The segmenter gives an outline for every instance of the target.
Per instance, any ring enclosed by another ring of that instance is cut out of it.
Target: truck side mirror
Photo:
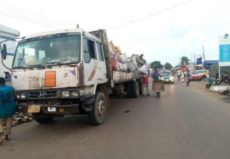
[[[6,44],[3,44],[3,48],[1,50],[1,56],[3,60],[5,60],[7,56],[7,48]]]

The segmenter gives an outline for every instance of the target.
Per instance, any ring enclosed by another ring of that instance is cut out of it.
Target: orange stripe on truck
[[[45,87],[55,87],[56,85],[56,71],[46,71],[45,74]]]

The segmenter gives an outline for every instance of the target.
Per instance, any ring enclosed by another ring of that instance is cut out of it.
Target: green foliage
[[[150,65],[151,68],[153,69],[157,67],[158,69],[162,69],[163,67],[163,66],[160,61],[153,61]]]
[[[181,62],[182,67],[184,65],[188,65],[189,61],[188,57],[184,56],[182,56],[180,60]]]
[[[170,63],[166,62],[164,65],[164,68],[168,70],[171,70],[172,66]]]

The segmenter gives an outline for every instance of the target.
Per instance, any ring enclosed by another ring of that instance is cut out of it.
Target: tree
[[[153,61],[150,65],[151,68],[153,69],[157,67],[158,69],[162,69],[163,67],[163,66],[160,61]]]
[[[182,56],[180,60],[181,60],[181,66],[186,65],[188,65],[189,61],[188,57],[184,56]]]
[[[164,65],[164,68],[168,70],[171,70],[172,66],[170,63],[166,62]]]

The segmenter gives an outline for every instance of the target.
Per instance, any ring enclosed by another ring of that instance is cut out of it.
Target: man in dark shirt
[[[0,78],[0,145],[5,141],[3,140],[8,140],[11,133],[11,128],[12,118],[15,112],[15,108],[14,95],[13,91],[14,93],[13,87],[5,85],[5,79],[1,77]]]

